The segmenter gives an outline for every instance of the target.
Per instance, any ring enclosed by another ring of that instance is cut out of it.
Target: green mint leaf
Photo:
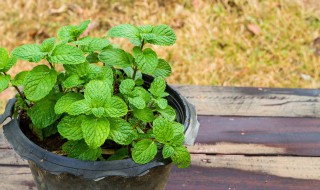
[[[76,87],[83,84],[85,81],[80,79],[80,77],[78,75],[74,74],[72,75],[71,75],[62,82],[63,87],[68,89],[71,88]]]
[[[103,116],[105,112],[104,113],[104,108],[102,107],[98,107],[100,108],[92,108],[91,112],[92,112],[93,115],[99,118]]]
[[[39,101],[35,102],[35,104],[28,110],[28,114],[31,119],[32,122],[36,127],[41,129],[47,127],[52,124],[58,119],[60,118],[60,115],[55,113],[54,108],[55,105],[57,101],[61,96],[60,94],[51,94],[47,96]]]
[[[61,135],[65,138],[69,140],[79,140],[83,138],[83,135],[81,125],[82,121],[86,118],[82,115],[78,116],[66,116],[62,118],[57,127],[60,134]]]
[[[183,146],[177,146],[179,147],[174,147],[174,152],[171,158],[174,164],[176,164],[178,168],[184,168],[189,167],[191,162],[191,158],[190,154],[187,149]]]
[[[157,141],[161,143],[165,144],[169,142],[173,139],[174,135],[174,130],[172,125],[171,122],[163,118],[157,117],[153,122],[153,132]]]
[[[158,62],[157,66],[152,74],[152,76],[157,77],[163,77],[165,78],[170,76],[172,72],[171,67],[165,60],[161,59],[159,59]]]
[[[49,38],[45,40],[44,40],[40,46],[41,51],[44,52],[51,52],[53,49],[55,44],[56,38]]]
[[[145,25],[138,27],[138,28],[141,34],[142,33],[151,33],[153,28],[153,26],[151,25]]]
[[[87,37],[84,37],[76,41],[72,42],[72,44],[76,45],[85,46],[89,45],[92,40],[93,39],[89,36],[85,36]]]
[[[109,118],[110,126],[110,131],[109,138],[119,144],[124,145],[129,145],[137,136],[137,132],[131,127],[130,123],[129,123],[124,120],[120,118]]]
[[[141,41],[139,35],[139,29],[136,27],[130,24],[120,24],[122,25],[115,26],[111,28],[108,32],[108,36],[113,37],[119,37],[128,38],[132,44],[139,46],[141,45]]]
[[[128,53],[121,49],[113,48],[107,48],[101,52],[98,56],[99,60],[104,63],[111,66],[122,68],[131,67],[131,64],[133,59],[132,55]]]
[[[161,116],[171,121],[174,121],[176,118],[176,113],[174,109],[170,106],[169,105],[164,109],[160,109],[162,108],[156,109],[158,113],[159,112],[161,115]]]
[[[130,79],[127,79],[123,80],[120,84],[120,85],[119,89],[121,93],[125,95],[129,95],[131,93],[135,86],[135,84],[134,80]]]
[[[128,148],[123,148],[118,150],[115,152],[116,153],[112,155],[106,160],[110,161],[115,160],[119,160],[124,159],[129,157],[129,152]]]
[[[155,117],[152,110],[149,108],[147,107],[143,109],[138,109],[134,108],[133,111],[134,116],[139,119],[143,121],[144,122],[152,122],[155,118]]]
[[[153,96],[154,95],[156,97],[161,97],[161,96],[165,91],[166,87],[166,83],[165,80],[161,77],[156,77],[151,84],[149,90]]]
[[[87,75],[88,75],[90,65],[94,65],[92,64],[90,64],[86,62],[84,62],[79,64],[73,65],[66,65],[66,64],[62,66],[65,68],[67,75],[77,75],[80,77],[78,78],[85,77]],[[96,67],[98,67],[97,65]]]
[[[107,100],[107,101],[105,105],[104,106],[104,110],[107,117],[121,117],[127,114],[128,110],[128,108],[125,102],[120,98],[116,96],[114,96]]]
[[[69,157],[82,160],[94,161],[98,159],[101,156],[102,152],[101,148],[92,149],[88,147],[88,145],[82,140],[78,141],[67,141],[67,142],[63,144],[62,149],[64,151],[67,153],[68,153],[68,157]]]
[[[165,92],[164,91],[161,95],[161,97],[165,97],[169,96],[169,93]]]
[[[86,58],[86,61],[90,63],[98,63],[99,62],[98,53],[94,52],[92,52],[88,54]]]
[[[10,79],[10,75],[6,75],[6,76],[2,74],[0,74],[0,92],[4,91],[9,85]]]
[[[172,124],[174,131],[174,136],[182,134],[184,134],[184,125],[180,123],[176,122],[173,122]]]
[[[18,60],[14,57],[9,57],[9,52],[4,48],[0,48],[0,72],[7,72],[17,61]]]
[[[85,76],[86,76],[87,79],[92,80],[96,79],[97,80],[105,80],[105,78],[104,74],[102,70],[103,67],[99,66],[95,64],[88,64],[86,71],[86,73],[82,75]]]
[[[91,102],[92,107],[98,108],[99,107],[103,107],[108,99],[111,97],[112,91],[111,87],[110,86],[106,81],[92,80],[85,86],[84,95],[85,99]]]
[[[138,133],[138,135],[137,139],[146,139],[155,138],[154,134],[150,133],[151,134]]]
[[[130,104],[131,104],[135,107],[139,109],[144,109],[146,107],[146,103],[142,97],[135,97],[133,98],[129,97],[128,99]]]
[[[157,147],[154,141],[153,141],[149,139],[143,139],[135,144],[133,148],[132,155],[133,160],[137,163],[140,164],[145,164],[153,160],[157,153]]]
[[[17,62],[17,58],[15,57],[10,57],[7,62],[6,66],[2,69],[0,69],[1,72],[6,72],[12,68],[16,63]]]
[[[22,86],[25,78],[27,75],[29,71],[23,71],[19,73],[18,73],[11,82],[12,84],[13,85],[18,86]]]
[[[144,80],[141,78],[139,78],[135,80],[135,84],[138,86],[140,86],[144,84]]]
[[[79,100],[83,99],[83,95],[79,93],[71,92],[70,92],[61,97],[57,102],[54,107],[55,113],[57,114],[61,114],[65,112],[69,112],[69,107],[70,109],[71,104]]]
[[[50,137],[51,136],[57,133],[58,132],[57,127],[54,123],[53,125],[51,125],[43,129],[40,130],[42,130],[42,134],[44,138]]]
[[[147,90],[142,87],[135,87],[132,93],[133,93],[134,96],[137,96],[143,98],[146,103],[149,103],[151,99],[151,95],[150,94]]]
[[[47,53],[41,51],[41,46],[36,44],[25,44],[27,45],[23,45],[16,48],[12,51],[12,55],[17,58],[23,60],[29,61],[32,62],[36,62],[36,63],[43,59]]]
[[[86,58],[81,50],[73,46],[64,44],[62,45],[56,46],[51,55],[49,56],[48,61],[52,63],[71,64],[79,64],[85,62]]]
[[[78,41],[75,42],[75,44],[80,45],[82,51],[86,52],[90,52],[99,51],[111,44],[110,43],[108,40],[100,38],[92,38],[88,36],[88,37],[83,38]]]
[[[83,21],[82,24],[81,22],[79,26],[77,26],[77,31],[76,29],[77,33],[76,31],[76,37],[78,37],[87,29],[89,24],[90,24],[90,20],[85,20],[87,21]]]
[[[75,115],[86,114],[86,115],[91,114],[91,109],[92,109],[90,104],[87,100],[83,99],[78,101],[77,101],[73,103],[70,105],[68,110],[67,113],[71,115]]]
[[[23,84],[24,88],[24,92],[27,98],[28,99],[32,101],[37,101],[43,98],[48,95],[53,88],[57,80],[57,74],[55,70],[50,68],[45,65],[40,65],[35,67],[30,71],[28,73],[25,77]]]
[[[174,131],[174,138],[170,141],[170,145],[175,146],[179,146],[183,145],[185,139],[184,134],[184,125],[181,124],[177,122],[173,122],[172,124]]]
[[[153,28],[151,32],[152,33],[141,33],[140,36],[149,43],[151,44],[165,46],[169,46],[174,44],[176,40],[176,36],[174,32],[169,26],[162,24],[163,25],[158,25],[154,27]]]
[[[165,144],[162,151],[163,156],[165,159],[171,157],[174,153],[174,149],[171,145],[167,144]]]
[[[94,149],[100,147],[105,141],[109,135],[110,129],[110,125],[109,121],[105,118],[99,118],[91,117],[87,117],[82,123],[81,125],[84,139],[85,139],[85,141],[89,147]]]
[[[63,41],[70,42],[74,41],[85,31],[88,26],[90,22],[89,20],[82,22],[79,26],[69,25],[70,26],[65,26],[59,29],[58,32],[58,38]]]
[[[160,109],[165,109],[166,108],[168,104],[167,100],[163,98],[160,98],[156,100],[156,102]]]
[[[77,28],[78,27],[74,26],[70,25],[72,26],[65,26],[61,27],[58,31],[58,35],[57,33],[58,38],[62,41],[71,42],[76,40],[77,36],[76,32]]]
[[[3,48],[0,48],[0,67],[1,69],[4,68],[7,63],[7,62],[9,58],[9,51],[8,53],[7,49]]]
[[[136,46],[133,49],[133,56],[138,67],[141,71],[142,73],[151,74],[154,72],[158,64],[158,59],[157,55],[152,49],[148,48],[146,48],[143,52],[140,47]]]
[[[178,134],[180,135],[175,135],[173,139],[169,142],[170,145],[175,146],[180,146],[184,144],[184,140],[185,140],[184,134]]]
[[[113,73],[112,69],[108,66],[99,67],[99,66],[97,67],[101,68],[94,74],[97,74],[93,77],[92,78],[99,80],[106,81],[110,82],[111,88],[113,88]],[[97,66],[93,64],[90,64],[89,67],[89,73],[92,72],[91,76],[92,75],[94,75],[93,72],[93,68],[91,72],[91,66]]]

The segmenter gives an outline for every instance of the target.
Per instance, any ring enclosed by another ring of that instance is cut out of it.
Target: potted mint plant
[[[80,37],[91,21],[84,21],[78,26],[65,26],[58,30],[57,38],[50,38],[45,40],[40,44],[28,44],[17,47],[10,53],[4,48],[0,48],[0,92],[11,86],[17,90],[16,97],[8,102],[5,113],[0,118],[1,123],[10,116],[12,120],[3,127],[5,136],[16,152],[28,161],[38,189],[163,189],[170,172],[171,162],[181,169],[190,166],[190,155],[184,144],[193,144],[199,125],[196,118],[194,107],[189,103],[165,82],[164,78],[170,76],[172,67],[163,59],[159,58],[155,52],[147,44],[166,46],[174,44],[176,40],[176,36],[173,30],[167,25],[159,25],[155,26],[147,25],[138,27],[128,24],[124,24],[113,27],[108,32],[108,36],[104,38],[99,38],[87,36]],[[18,59],[28,61],[35,65],[32,70],[19,72],[14,78],[7,73],[14,65]],[[133,45],[132,54],[111,44],[107,37],[123,37],[129,39]]]

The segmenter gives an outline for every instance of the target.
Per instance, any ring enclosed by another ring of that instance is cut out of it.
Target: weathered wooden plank
[[[288,177],[300,179],[320,179],[320,157],[310,157],[288,156],[260,156],[262,155],[255,156],[233,155],[216,155],[196,154],[192,154],[192,164],[199,166],[215,168],[227,168],[238,169],[253,172],[261,172],[282,177]],[[0,153],[0,166],[5,167],[11,168],[20,167],[27,167],[27,163],[19,158],[19,156],[16,156],[13,150],[7,150],[6,152],[2,151]],[[4,172],[6,170],[2,170],[0,174]]]
[[[0,185],[0,189],[5,190],[35,190],[37,189],[33,181],[33,178],[30,171],[29,167],[17,167],[11,166],[13,167],[4,166],[0,166],[0,178],[1,176]]]
[[[202,167],[193,165],[189,168],[185,169],[178,169],[174,167],[171,172],[169,180],[166,187],[166,190],[177,190],[181,189],[188,190],[192,190],[196,189],[203,190],[302,190],[319,189],[320,184],[320,180],[307,180],[288,178],[275,176],[264,173],[258,173],[226,168],[214,168]]]
[[[320,172],[319,174],[320,165],[319,158],[305,157],[259,157],[261,156],[248,157],[236,155],[223,155],[219,156],[209,155],[198,155],[192,155],[192,164],[190,168],[182,170],[173,169],[166,189],[229,189],[227,188],[244,189],[265,189],[306,189],[317,188],[320,184]],[[0,167],[0,177],[7,180],[1,180],[0,184],[3,189],[35,189],[33,183],[29,168],[23,167],[12,166],[10,167]]]
[[[311,182],[302,180],[301,179],[320,180],[320,157],[296,157],[274,156],[253,156],[229,155],[214,155],[192,154],[192,164],[191,168],[185,170],[191,170],[187,172],[188,176],[185,176],[184,170],[173,170],[172,177],[175,180],[173,184],[169,183],[168,188],[175,188],[180,185],[191,182],[191,184],[185,184],[186,189],[194,189],[199,185],[205,187],[203,189],[210,189],[212,183],[213,183],[217,180],[221,183],[219,187],[215,183],[215,187],[220,188],[229,183],[223,178],[219,178],[217,179],[212,178],[208,182],[206,179],[216,175],[216,170],[222,171],[225,173],[231,170],[231,174],[227,174],[234,185],[242,181],[237,181],[239,176],[245,175],[257,178],[262,176],[274,179],[279,183],[276,187],[280,189],[284,187],[283,180],[296,183],[299,185],[304,185]],[[3,187],[7,187],[7,189],[15,189],[12,187],[23,187],[23,185],[31,185],[32,180],[29,168],[25,165],[21,165],[27,163],[22,161],[15,163],[1,165],[4,160],[0,159],[0,175],[2,179],[9,179],[2,182]],[[264,182],[262,181],[258,181],[257,184],[246,184],[250,190]],[[176,180],[181,178],[182,175],[184,178],[182,184],[176,184]],[[288,177],[297,179],[296,181],[287,179]],[[195,167],[201,168],[197,171],[193,170]],[[193,184],[195,180],[200,184]],[[199,173],[203,173],[204,174],[199,177]],[[178,178],[174,177],[177,175],[181,177]],[[272,187],[265,184],[263,184],[267,187]],[[245,188],[244,184],[240,185]],[[316,184],[320,184],[319,180]],[[175,174],[176,171],[179,174]]]
[[[254,156],[232,155],[214,155],[196,154],[192,154],[192,165],[211,168],[226,168],[235,169],[252,172],[263,173],[280,177],[288,177],[297,179],[301,179],[320,180],[320,157],[300,157],[278,156]]]
[[[189,150],[194,153],[221,154],[263,155],[286,155],[309,156],[320,156],[320,118],[288,118],[266,117],[230,117],[226,116],[222,117],[218,116],[199,116],[200,126],[195,146],[189,147]]]
[[[192,103],[196,106],[198,114],[203,115],[227,115],[250,116],[269,116],[282,117],[280,116],[289,117],[320,117],[320,89],[290,89],[268,88],[255,88],[233,87],[194,86],[190,86],[186,85],[182,86],[177,85],[173,86]]]
[[[320,118],[289,118],[267,117],[234,117],[226,116],[222,117],[218,116],[199,116],[200,126],[195,146],[189,147],[189,150],[194,153],[221,154],[266,155],[286,155],[309,156],[320,156]],[[1,151],[10,148],[3,136],[2,128],[0,126],[0,147]]]
[[[27,161],[23,160],[20,156],[15,153],[13,149],[2,149],[0,152],[0,166],[4,166],[17,165],[22,165],[26,166],[28,165]]]
[[[297,189],[301,190],[318,189],[320,182],[319,180],[306,180],[289,178],[279,177],[263,173],[249,172],[240,170],[224,168],[210,168],[193,165],[189,168],[181,170],[174,167],[171,172],[169,180],[166,187],[166,190],[176,190],[181,189],[192,190],[196,189],[207,190],[211,189],[220,190],[239,190],[243,189],[250,190],[262,189],[269,190]],[[1,189],[6,190],[27,189],[32,190],[36,190],[30,171],[23,169],[17,170],[16,167],[10,175],[6,175],[0,174],[3,180],[0,181],[0,185]],[[0,168],[1,172],[3,168]]]

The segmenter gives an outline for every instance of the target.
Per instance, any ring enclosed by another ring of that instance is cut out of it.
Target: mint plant
[[[159,25],[155,26],[147,25],[138,27],[128,24],[124,24],[113,27],[107,32],[107,37],[99,38],[87,36],[80,37],[91,21],[84,21],[78,26],[65,26],[58,30],[57,37],[44,40],[41,44],[28,44],[17,47],[10,53],[4,48],[0,48],[0,92],[11,86],[17,90],[15,110],[16,114],[26,113],[31,120],[30,128],[39,139],[43,140],[53,135],[59,135],[65,142],[61,148],[62,154],[74,158],[82,160],[113,160],[131,158],[137,163],[144,164],[153,160],[157,154],[161,154],[165,158],[170,158],[180,169],[190,166],[190,155],[184,145],[184,126],[176,121],[176,111],[168,104],[165,77],[171,76],[171,66],[163,59],[159,58],[155,51],[149,47],[145,48],[147,44],[166,46],[173,45],[177,39],[173,30],[168,25]],[[18,59],[28,61],[36,65],[32,70],[19,72],[13,79],[7,72],[16,64]],[[116,37],[127,38],[133,44],[132,53],[127,52],[110,43],[108,37]],[[155,78],[148,89],[144,85],[143,74],[151,75]],[[64,70],[57,69],[57,64],[62,64]]]

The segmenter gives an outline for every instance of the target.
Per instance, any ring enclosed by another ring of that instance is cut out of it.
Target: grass
[[[76,0],[72,2],[65,0],[46,1],[38,0],[2,0],[0,4],[0,35],[0,46],[5,47],[10,50],[19,45],[27,43],[40,43],[44,38],[55,35],[59,27],[70,24],[78,24],[85,19],[91,19],[93,24],[89,35],[98,36],[103,36],[110,27],[123,23],[131,23],[136,25],[165,23],[173,27],[176,32],[178,40],[174,46],[163,48],[156,48],[158,54],[162,57],[169,60],[173,68],[173,74],[167,81],[172,84],[183,84],[233,86],[280,87],[319,88],[320,84],[319,64],[320,56],[314,55],[318,47],[320,52],[320,45],[313,45],[314,40],[320,37],[320,6],[317,0],[220,0],[214,1],[192,0],[142,1],[124,0],[120,1],[110,0]],[[22,68],[31,68],[35,65],[19,62],[12,72],[13,75]],[[0,96],[2,103],[15,92],[11,89]],[[131,49],[126,40],[116,40],[129,50]]]

